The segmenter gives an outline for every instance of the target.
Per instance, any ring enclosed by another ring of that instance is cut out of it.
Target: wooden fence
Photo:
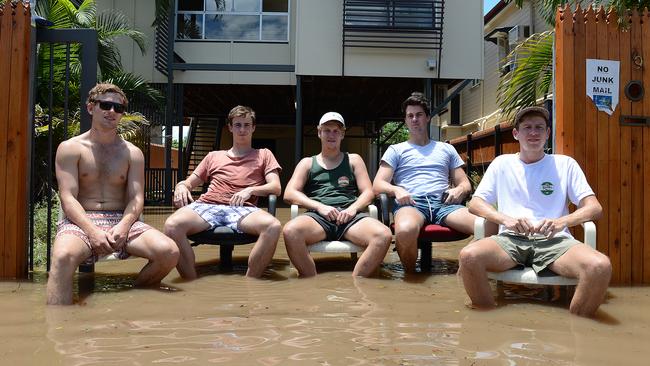
[[[495,156],[503,154],[515,153],[519,151],[519,145],[512,135],[512,127],[507,121],[492,128],[476,132],[450,140],[449,143],[454,146],[456,150],[467,165],[468,176],[471,171],[477,171],[481,175]]]
[[[646,9],[641,14],[635,11],[624,15],[625,28],[618,28],[618,17],[614,12],[606,13],[602,8],[596,11],[590,7],[587,11],[577,8],[574,12],[567,7],[558,11],[556,15],[556,94],[556,152],[572,156],[579,162],[604,209],[604,216],[597,222],[598,234],[598,250],[608,255],[613,265],[612,284],[650,284],[650,91],[646,90],[641,101],[632,102],[624,93],[624,88],[630,80],[640,80],[647,90],[650,85],[650,71],[647,64],[650,60],[650,15]],[[611,116],[597,110],[586,94],[586,59],[620,60],[620,81],[619,104]],[[621,125],[621,116],[636,116],[627,120],[638,122],[636,126]]]
[[[28,143],[30,138],[29,103],[29,74],[31,18],[29,2],[12,3],[8,2],[0,8],[0,79],[4,85],[0,88],[0,253],[0,278],[24,278],[27,274],[26,248],[27,238],[27,186],[29,170]]]

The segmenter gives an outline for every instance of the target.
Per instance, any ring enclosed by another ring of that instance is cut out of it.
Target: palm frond
[[[155,0],[155,18],[152,24],[153,27],[156,27],[162,23],[168,21],[168,17],[169,9],[174,4],[174,0]]]
[[[502,78],[497,89],[497,102],[505,116],[510,116],[514,111],[526,106],[534,105],[537,99],[548,94],[552,78],[552,70],[554,30],[541,33],[534,34],[514,49],[507,57],[507,64],[512,67],[511,71]]]
[[[97,29],[99,38],[112,44],[117,37],[127,37],[134,41],[138,46],[143,55],[146,53],[146,36],[141,32],[133,28],[130,24],[130,20],[123,13],[115,11],[108,12],[103,12],[98,15],[95,20],[95,29]]]
[[[96,16],[97,11],[96,0],[86,0],[78,7],[76,14],[76,20],[79,25],[85,28],[90,28]]]
[[[141,76],[130,73],[121,72],[104,79],[103,81],[114,84],[120,87],[127,95],[131,99],[137,98],[145,101],[145,102],[157,105],[162,106],[165,101],[165,98],[160,91],[151,87],[143,77]]]

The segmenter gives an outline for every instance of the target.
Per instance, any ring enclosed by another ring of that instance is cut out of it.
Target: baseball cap
[[[547,125],[549,125],[549,119],[550,119],[548,110],[546,108],[537,106],[530,106],[522,109],[517,112],[514,119],[514,126],[518,126],[521,121],[522,117],[531,113],[538,114],[542,115],[545,120]]]
[[[343,118],[340,113],[334,112],[326,112],[320,119],[318,126],[330,121],[335,121],[341,123],[345,128],[345,123]]]

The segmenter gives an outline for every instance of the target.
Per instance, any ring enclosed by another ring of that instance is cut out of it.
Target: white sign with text
[[[586,59],[586,90],[587,94],[595,104],[598,110],[606,112],[608,115],[612,115],[618,104],[619,92],[619,76],[620,62],[611,60]]]

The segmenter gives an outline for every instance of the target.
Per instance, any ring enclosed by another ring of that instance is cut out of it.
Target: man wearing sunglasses
[[[72,279],[77,267],[84,262],[92,263],[100,258],[110,255],[123,259],[132,255],[149,259],[134,282],[136,286],[158,287],[162,279],[172,270],[178,261],[179,251],[173,240],[139,220],[144,205],[144,156],[137,147],[121,138],[117,132],[117,127],[125,111],[128,100],[120,88],[111,84],[98,84],[89,92],[86,107],[92,119],[90,130],[61,143],[57,150],[55,166],[62,208],[65,215],[59,223],[52,254],[52,261],[47,288],[47,304],[65,305],[73,302]]]
[[[273,257],[281,230],[281,222],[269,213],[256,207],[258,196],[279,195],[281,191],[279,173],[281,169],[272,152],[267,149],[253,149],[252,144],[252,136],[255,129],[255,113],[250,107],[236,106],[228,114],[228,129],[232,133],[233,145],[230,149],[210,152],[201,162],[190,176],[175,186],[173,203],[179,209],[165,221],[164,232],[175,241],[180,249],[180,256],[177,267],[179,274],[186,279],[195,279],[197,275],[195,267],[195,256],[186,236],[218,227],[228,227],[236,232],[257,235],[258,238],[249,256],[246,276],[257,278],[261,276]],[[209,181],[209,189],[194,202],[190,190]]]

